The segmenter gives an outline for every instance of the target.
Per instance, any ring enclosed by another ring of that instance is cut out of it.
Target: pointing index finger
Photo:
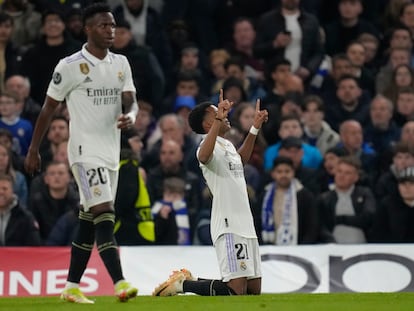
[[[222,102],[224,100],[223,96],[224,98],[223,94],[223,90],[221,87],[219,97],[219,102]]]
[[[257,99],[256,104],[256,111],[260,111],[260,99]]]

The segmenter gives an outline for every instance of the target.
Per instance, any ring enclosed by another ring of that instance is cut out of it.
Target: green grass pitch
[[[96,300],[94,305],[80,305],[60,301],[58,297],[0,298],[0,311],[18,311],[22,310],[39,311],[57,310],[62,311],[89,310],[116,311],[114,310],[133,311],[211,311],[253,311],[257,310],[268,311],[337,311],[414,311],[414,293],[342,293],[340,294],[265,294],[257,296],[205,297],[190,295],[184,295],[172,297],[162,297],[140,296],[126,303],[117,302],[114,297],[92,297]]]

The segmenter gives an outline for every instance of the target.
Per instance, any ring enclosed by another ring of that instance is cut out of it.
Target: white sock
[[[78,288],[79,288],[79,283],[75,283],[67,281],[65,287],[65,289]]]

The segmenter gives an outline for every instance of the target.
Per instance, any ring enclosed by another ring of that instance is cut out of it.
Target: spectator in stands
[[[371,229],[376,208],[376,203],[373,195],[370,189],[362,186],[356,185],[359,177],[360,164],[358,159],[354,157],[343,157],[339,161],[335,170],[335,189],[322,193],[317,200],[318,214],[319,212],[321,229],[320,236],[320,242],[325,243],[352,244],[359,244],[367,242],[369,232]]]
[[[82,14],[82,10],[81,8],[71,7],[65,15],[65,23],[67,31],[72,37],[72,38],[76,40],[80,43],[82,44],[87,41],[85,40],[87,39],[85,34],[83,30],[84,24],[83,26]]]
[[[28,1],[24,0],[4,0],[0,10],[12,17],[13,21],[13,25],[12,41],[15,46],[19,47],[20,53],[24,52],[38,40],[41,28],[41,15],[34,10],[33,4]]]
[[[414,73],[410,65],[405,64],[401,64],[394,69],[390,83],[386,90],[384,90],[383,95],[390,99],[392,103],[396,103],[398,94],[400,89],[408,87],[414,87]]]
[[[411,146],[414,146],[414,121],[410,121],[407,121],[402,128],[401,133],[401,141],[407,143]]]
[[[299,180],[295,178],[295,170],[293,162],[290,158],[279,157],[274,160],[273,168],[271,172],[272,180],[265,188],[264,196],[260,205],[260,214],[255,216],[261,219],[261,225],[258,230],[261,234],[261,242],[265,244],[284,245],[292,245],[316,243],[319,231],[318,224],[318,212],[316,208],[314,195],[307,189],[302,184]]]
[[[233,31],[232,42],[228,48],[229,51],[232,56],[240,58],[245,65],[246,76],[251,77],[260,81],[264,79],[263,71],[264,69],[262,61],[256,58],[253,54],[253,49],[256,36],[256,33],[253,22],[251,19],[244,17],[240,17],[234,22],[233,27]]]
[[[194,140],[193,141],[197,143],[201,141],[201,135],[195,133],[191,128],[188,122],[188,117],[191,111],[196,105],[195,99],[193,97],[189,96],[179,96],[176,98],[176,102],[174,108],[174,113],[175,113],[180,116],[184,121],[185,125],[184,130],[184,134],[189,137],[190,137]]]
[[[369,33],[363,33],[361,34],[360,34],[357,40],[365,47],[365,60],[364,67],[371,71],[371,74],[376,75],[378,71],[379,63],[380,62],[378,53],[380,44],[380,40],[375,36]]]
[[[254,121],[255,107],[247,102],[243,102],[234,109],[231,114],[230,123],[232,124],[232,128],[238,129],[241,135],[240,144],[247,135]],[[261,132],[259,132],[256,139],[253,151],[248,163],[254,166],[259,172],[263,172],[263,154],[267,144]],[[236,149],[240,147],[240,145],[235,145]]]
[[[79,207],[79,194],[70,186],[71,176],[67,163],[52,162],[47,165],[43,178],[44,178],[40,191],[30,193],[32,194],[29,201],[29,207],[39,224],[40,234],[43,241],[46,242],[53,227],[59,218],[67,212],[72,209],[77,211]]]
[[[185,192],[186,182],[180,178],[174,177],[170,177],[163,180],[163,194],[161,199],[156,200],[152,206],[151,210],[154,217],[156,237],[156,244],[161,245],[192,245],[192,240],[189,216],[187,205],[185,198]]]
[[[17,73],[18,69],[18,62],[20,55],[17,49],[11,40],[12,33],[14,28],[13,25],[13,18],[4,12],[0,12],[0,50],[3,52],[0,56],[0,60],[3,65],[1,66],[0,71],[0,91],[4,91],[4,84],[6,79],[12,75]]]
[[[401,131],[393,119],[393,110],[394,112],[393,103],[389,99],[381,95],[377,95],[372,99],[370,106],[370,122],[364,126],[364,141],[370,146],[379,154],[385,150],[389,149],[393,144],[399,140]]]
[[[313,95],[308,95],[304,100],[303,109],[304,107],[303,118],[303,132],[304,130],[303,140],[310,145],[314,146],[318,148],[322,155],[329,149],[335,146],[339,143],[340,139],[338,133],[334,131],[324,119],[324,104],[321,98],[317,96]]]
[[[283,117],[280,124],[279,133],[278,132],[281,141],[276,144],[268,146],[265,151],[264,156],[264,168],[266,172],[272,169],[274,159],[278,156],[279,148],[283,145],[282,141],[289,137],[294,137],[301,141],[301,145],[300,149],[303,150],[303,158],[301,162],[304,167],[313,168],[318,168],[322,161],[322,156],[319,150],[315,147],[303,142],[302,139],[303,135],[303,131],[301,126],[300,121],[296,116],[290,115]]]
[[[10,131],[4,128],[0,128],[0,144],[4,146],[9,150],[12,163],[13,167],[17,170],[21,172],[25,171],[24,170],[24,156],[21,155],[17,153],[13,145],[14,141],[13,136]]]
[[[414,37],[414,22],[413,18],[414,14],[414,4],[411,2],[407,2],[401,7],[399,19],[401,23],[409,29],[411,33],[411,37]]]
[[[373,181],[376,180],[378,172],[377,161],[377,155],[374,149],[367,144],[367,143],[363,141],[363,133],[361,124],[355,120],[347,120],[342,123],[340,127],[339,133],[341,141],[340,146],[345,150],[348,155],[356,157],[360,162],[361,169],[362,169],[368,179],[369,185],[373,185]],[[366,176],[358,176],[361,178]]]
[[[146,0],[124,0],[121,4],[114,9],[113,13],[116,21],[121,20],[125,20],[129,22],[134,39],[137,45],[142,46],[149,46],[156,56],[163,70],[166,77],[169,77],[171,73],[172,63],[172,56],[171,47],[169,43],[160,17],[157,11],[148,5],[150,1]]]
[[[156,57],[148,47],[137,45],[134,40],[131,30],[131,25],[125,20],[116,20],[115,36],[112,51],[126,56],[130,64],[134,82],[139,90],[139,95],[140,99],[150,102],[153,106],[157,106],[161,104],[163,97],[166,83],[164,74]]]
[[[318,171],[318,180],[320,187],[320,193],[319,194],[329,190],[333,190],[335,187],[334,181],[335,171],[340,158],[346,156],[347,154],[346,150],[338,146],[336,146],[329,149],[325,152],[323,162],[321,166]]]
[[[48,163],[52,161],[57,147],[60,143],[69,139],[69,124],[65,117],[61,116],[54,116],[51,121],[47,134],[46,139],[44,140],[40,149],[40,153],[42,157],[42,171]]]
[[[357,41],[352,41],[346,48],[346,53],[352,65],[352,74],[358,78],[360,87],[365,90],[367,90],[372,97],[375,93],[375,79],[373,75],[365,66],[365,61],[366,53],[365,46],[361,43]]]
[[[17,197],[21,206],[26,208],[28,203],[28,187],[26,178],[21,171],[15,169],[12,162],[11,151],[5,146],[0,144],[0,174],[6,174],[11,176],[13,180],[13,190]]]
[[[344,53],[335,54],[332,58],[332,67],[327,76],[326,75],[321,86],[318,90],[314,90],[316,94],[319,94],[325,98],[329,98],[333,97],[337,88],[338,83],[341,77],[345,75],[352,75],[353,73],[352,65],[351,61],[348,56]]]
[[[388,44],[390,44],[389,45],[384,52],[384,57],[387,61],[390,50],[397,48],[407,49],[411,52],[410,63],[409,63],[411,66],[414,65],[414,57],[412,49],[413,49],[413,39],[411,34],[410,29],[409,29],[403,25],[399,25],[390,30],[389,38],[390,36]],[[387,43],[386,41],[385,44]]]
[[[409,3],[411,1],[409,0],[389,0],[391,1],[386,1],[387,3],[384,9],[383,16],[382,29],[389,29],[396,26],[400,24],[401,22],[400,18],[401,10],[405,3]]]
[[[392,162],[387,171],[383,173],[379,176],[378,180],[375,185],[374,192],[378,200],[379,201],[389,195],[395,196],[398,192],[398,188],[397,181],[398,177],[405,169],[409,167],[414,166],[414,149],[410,146],[403,142],[399,142],[394,145],[392,149],[393,153]]]
[[[407,121],[414,120],[414,87],[405,87],[398,90],[397,99],[395,103],[396,107],[394,118],[398,126],[402,127]]]
[[[369,104],[370,98],[363,92],[359,85],[358,79],[350,75],[344,75],[339,80],[335,100],[330,101],[326,99],[323,100],[329,103],[326,107],[325,112],[325,120],[336,132],[339,128],[340,124],[346,120],[353,119],[363,124],[367,124],[369,120]]]
[[[247,97],[243,83],[241,80],[235,77],[229,76],[223,83],[222,89],[225,97],[234,102],[234,106],[236,106],[243,102],[247,101]],[[218,102],[218,94],[214,94],[211,98],[210,100],[214,102]]]
[[[71,38],[65,31],[64,16],[58,11],[49,10],[43,13],[42,18],[42,37],[28,50],[23,54],[20,73],[30,79],[31,85],[31,96],[36,101],[43,104],[47,88],[54,69],[59,60],[71,54],[80,49],[80,43]]]
[[[205,71],[205,57],[195,43],[191,42],[185,43],[180,52],[180,57],[177,63],[177,67],[176,71],[199,71],[200,75],[205,76],[206,72]]]
[[[185,134],[185,121],[179,115],[172,113],[162,116],[157,123],[161,131],[161,137],[153,146],[149,152],[144,155],[141,165],[147,171],[160,163],[160,152],[161,146],[165,140],[174,140],[180,146],[183,153],[183,158],[182,163],[184,168],[193,172],[199,175],[200,171],[197,161],[195,153],[197,146],[193,138]]]
[[[326,38],[326,42],[325,47],[328,54],[332,56],[338,53],[345,52],[346,48],[352,41],[357,40],[358,36],[363,33],[369,33],[379,37],[379,33],[371,23],[365,20],[360,17],[363,11],[362,0],[340,0],[338,4],[338,9],[341,17],[325,26]]]
[[[33,130],[31,123],[27,120],[19,117],[19,113],[17,103],[17,97],[15,94],[3,92],[0,96],[0,113],[1,117],[0,122],[0,128],[4,128],[10,131],[16,143],[12,145],[16,148],[15,151],[20,155],[25,156],[32,138]]]
[[[165,97],[161,106],[159,107],[153,106],[154,111],[154,116],[158,118],[163,115],[169,113],[173,112],[173,110],[177,96],[191,96],[195,98],[198,103],[205,99],[200,86],[200,81],[201,77],[197,71],[184,71],[179,73],[178,74],[175,89],[173,92]]]
[[[20,113],[18,114],[23,118],[29,120],[33,126],[34,126],[41,109],[41,105],[33,99],[30,95],[31,86],[29,78],[19,75],[13,75],[6,79],[5,86],[5,91],[16,94],[17,99]]]
[[[163,182],[166,178],[173,177],[177,177],[185,181],[185,199],[190,219],[190,226],[193,235],[195,226],[196,217],[201,204],[200,200],[201,196],[201,180],[197,175],[190,171],[186,170],[183,164],[184,156],[179,144],[173,139],[165,137],[162,142],[159,153],[160,164],[148,170],[147,182],[147,186],[151,202],[154,202],[163,198]]]
[[[372,241],[380,243],[414,243],[414,210],[413,206],[414,198],[414,167],[409,167],[398,174],[398,192],[389,195],[380,201],[375,217],[372,233]]]
[[[256,78],[246,76],[246,68],[244,64],[241,59],[231,58],[225,63],[224,67],[225,67],[228,79],[232,77],[237,79],[241,81],[246,98],[244,99],[252,103],[255,103],[257,99],[265,98],[266,94],[265,90],[261,86],[259,82]],[[213,102],[218,102],[218,93],[216,93],[211,100]],[[224,83],[223,86],[224,89]]]
[[[37,246],[41,245],[41,241],[39,233],[39,227],[30,211],[24,208],[22,208],[16,196],[13,191],[13,178],[9,175],[0,174],[0,223],[2,230],[0,230],[0,246],[14,247],[15,246]]]
[[[300,1],[282,0],[280,8],[269,12],[262,15],[258,23],[257,32],[257,36],[254,51],[255,56],[260,58],[267,62],[274,58],[286,58],[292,63],[292,71],[305,81],[311,77],[317,70],[323,58],[323,49],[319,29],[319,24],[316,17],[300,9]]]
[[[288,115],[293,115],[297,116],[300,120],[302,120],[303,114],[303,96],[301,92],[288,92],[284,97],[280,110],[280,117],[282,117]]]
[[[410,66],[411,50],[404,48],[394,48],[390,50],[389,57],[384,66],[381,67],[376,77],[376,92],[381,93],[385,92],[390,85],[392,80],[394,70],[398,66],[404,64]]]
[[[141,141],[143,144],[142,152],[145,153],[149,151],[157,140],[160,138],[161,134],[159,128],[157,127],[157,123],[155,118],[152,113],[153,111],[152,105],[150,103],[140,100],[138,101],[139,113],[136,119],[134,128],[138,131],[138,135],[140,136]]]
[[[304,94],[304,86],[302,80],[298,76],[291,73],[291,66],[289,61],[285,59],[281,59],[271,63],[269,67],[268,80],[271,81],[269,89],[271,89],[261,101],[263,106],[269,113],[269,121],[264,124],[262,128],[264,136],[268,144],[273,144],[277,142],[278,138],[276,134],[279,128],[282,111],[281,109],[286,97],[289,93]]]
[[[224,49],[216,49],[211,51],[209,58],[209,65],[210,71],[212,75],[211,87],[207,95],[211,96],[219,92],[225,79],[227,78],[227,73],[225,69],[224,65],[230,58],[230,54]]]

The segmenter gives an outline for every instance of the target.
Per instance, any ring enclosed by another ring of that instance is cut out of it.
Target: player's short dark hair
[[[205,134],[205,131],[202,125],[206,112],[207,108],[214,104],[211,102],[203,102],[198,105],[194,108],[192,110],[189,115],[188,120],[190,126],[195,133],[200,134]]]
[[[103,13],[111,13],[111,9],[109,5],[105,3],[101,2],[96,2],[98,3],[94,3],[86,7],[83,12],[83,24],[86,25],[86,23],[89,19],[93,18],[96,14]]]

